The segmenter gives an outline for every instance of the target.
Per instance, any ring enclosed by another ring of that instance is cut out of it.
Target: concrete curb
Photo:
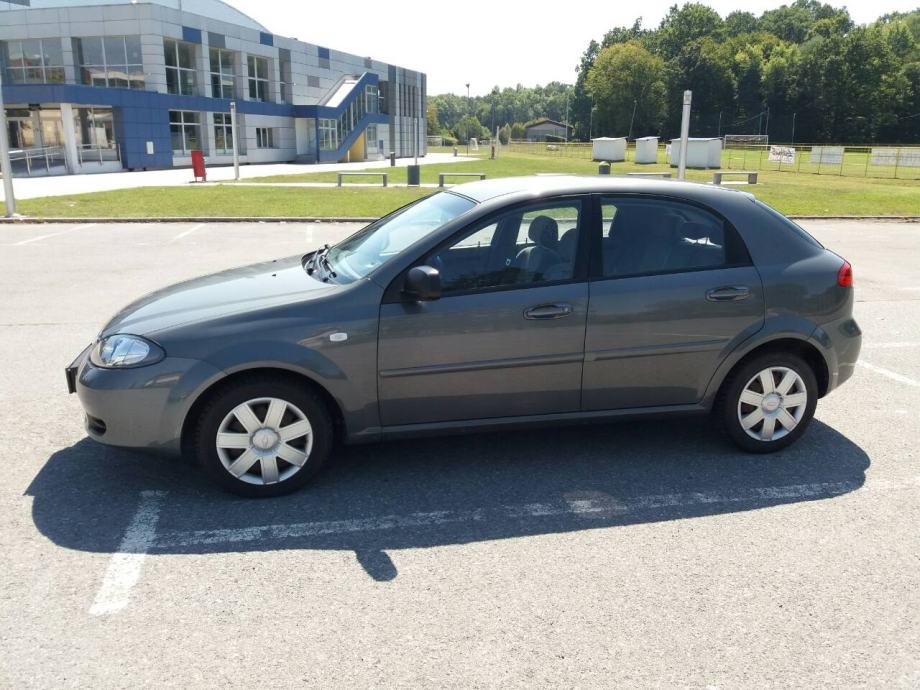
[[[375,217],[145,217],[99,218],[86,217],[64,218],[17,217],[19,218],[0,218],[0,224],[61,224],[144,223],[369,223],[379,219]],[[789,215],[789,219],[812,221],[856,221],[920,223],[920,216],[848,216],[844,215],[826,216],[811,216]]]

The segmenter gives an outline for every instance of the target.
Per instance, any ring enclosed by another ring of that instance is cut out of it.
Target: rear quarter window
[[[817,248],[822,249],[826,248],[804,229],[796,223],[766,204],[758,200],[756,202],[757,206],[771,215],[774,219],[787,228],[794,235]]]

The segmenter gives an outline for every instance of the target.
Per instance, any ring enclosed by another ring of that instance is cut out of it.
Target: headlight
[[[99,340],[92,349],[90,355],[90,360],[96,367],[111,368],[124,368],[145,366],[161,361],[165,356],[165,352],[156,344],[138,336],[121,334],[116,334]]]

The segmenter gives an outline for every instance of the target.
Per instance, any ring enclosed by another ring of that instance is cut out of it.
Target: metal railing
[[[53,167],[65,167],[64,147],[59,146],[50,146],[46,147],[40,147],[10,150],[11,165],[14,175],[24,172],[30,177],[36,169],[44,168],[47,174]]]
[[[10,157],[13,174],[31,176],[37,172],[42,171],[46,174],[57,168],[66,168],[66,162],[65,151],[63,146],[49,146],[10,150]],[[78,161],[81,167],[87,164],[97,163],[101,165],[107,162],[117,162],[121,160],[119,146],[98,146],[89,144],[77,147]]]

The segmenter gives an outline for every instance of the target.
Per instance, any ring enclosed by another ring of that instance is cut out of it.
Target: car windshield
[[[328,269],[334,272],[339,282],[352,282],[364,277],[396,256],[406,248],[475,206],[474,201],[452,193],[442,192],[425,198],[401,209],[371,224],[328,250],[325,257]]]

